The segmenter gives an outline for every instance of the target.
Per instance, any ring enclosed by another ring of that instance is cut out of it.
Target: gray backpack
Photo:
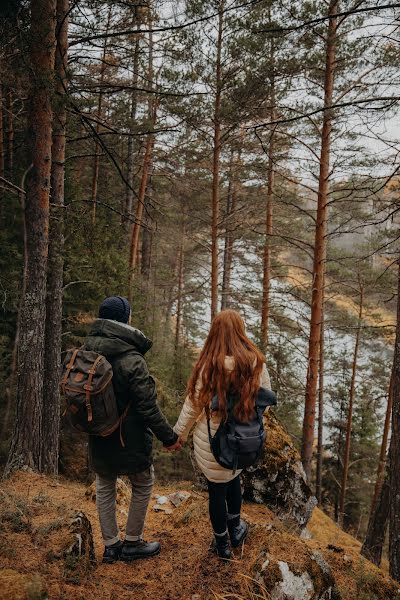
[[[85,433],[104,437],[109,436],[119,427],[121,433],[121,425],[130,407],[129,403],[120,417],[112,382],[113,373],[112,366],[103,355],[93,351],[88,351],[78,348],[67,352],[63,365],[62,375],[60,385],[62,394],[66,402],[65,413],[69,414],[71,424],[78,430]],[[120,433],[122,446],[124,444]]]

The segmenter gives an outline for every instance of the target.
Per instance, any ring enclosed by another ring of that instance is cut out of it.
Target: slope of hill
[[[156,496],[152,501],[147,520],[146,538],[161,540],[162,554],[150,560],[127,564],[102,565],[101,561],[102,545],[92,490],[82,484],[62,479],[56,480],[25,472],[16,474],[2,485],[0,548],[0,598],[10,600],[47,598],[96,600],[119,599],[196,600],[212,598],[268,598],[286,600],[329,599],[386,600],[398,598],[398,587],[387,574],[359,556],[359,544],[350,536],[344,533],[325,515],[316,509],[308,526],[313,538],[304,540],[286,528],[266,506],[245,503],[244,514],[252,526],[248,540],[237,553],[232,563],[224,564],[209,552],[210,528],[208,521],[206,495],[193,490],[190,483],[179,485],[180,490],[186,489],[192,495],[179,506],[167,505],[167,512],[155,512]],[[71,534],[68,526],[69,518],[81,510],[91,521],[97,563],[93,564],[84,558],[77,559],[64,551],[71,545]],[[123,525],[130,493],[122,483],[118,498],[119,522]],[[154,495],[167,495],[179,488],[157,487]]]

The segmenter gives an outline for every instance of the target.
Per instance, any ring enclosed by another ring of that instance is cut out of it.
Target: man
[[[119,429],[107,437],[90,436],[89,448],[91,465],[96,475],[96,500],[102,534],[105,546],[103,562],[112,563],[117,560],[130,561],[155,555],[160,552],[160,544],[156,542],[145,542],[142,537],[145,518],[154,482],[154,468],[152,462],[152,441],[153,433],[169,451],[180,450],[179,440],[158,406],[155,382],[149,373],[144,356],[153,343],[140,331],[130,326],[131,310],[128,300],[119,296],[105,298],[100,307],[99,313],[84,343],[84,350],[95,351],[105,356],[113,368],[113,385],[120,415],[130,402],[127,415]],[[126,528],[125,541],[120,540],[116,517],[116,480],[119,475],[128,475],[132,485],[132,494]]]

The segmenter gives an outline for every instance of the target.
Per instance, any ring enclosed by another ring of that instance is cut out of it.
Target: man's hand
[[[183,442],[180,437],[173,445],[169,446],[168,447],[164,446],[164,451],[171,452],[175,452],[181,450],[182,446],[183,446]]]

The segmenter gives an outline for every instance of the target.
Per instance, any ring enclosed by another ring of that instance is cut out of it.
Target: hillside
[[[242,550],[236,552],[235,562],[225,565],[209,553],[210,531],[207,515],[207,496],[193,489],[191,483],[181,483],[178,487],[156,487],[155,495],[166,495],[179,489],[189,491],[191,496],[177,508],[170,506],[166,513],[154,511],[155,497],[152,502],[147,521],[146,538],[161,540],[162,554],[153,559],[132,564],[103,565],[100,561],[102,546],[92,491],[84,485],[61,478],[57,480],[25,472],[15,475],[1,486],[0,579],[0,600],[48,598],[52,600],[65,599],[158,599],[163,600],[227,598],[318,599],[385,600],[398,597],[398,587],[387,574],[359,556],[359,543],[340,529],[316,508],[308,528],[312,535],[311,539],[303,539],[288,529],[265,506],[245,503],[244,515],[251,524],[250,537]],[[78,511],[83,511],[92,524],[97,563],[93,565],[83,558],[79,560],[63,554],[72,541],[67,519]],[[127,505],[127,490],[122,483],[118,501],[119,521],[123,523]]]

